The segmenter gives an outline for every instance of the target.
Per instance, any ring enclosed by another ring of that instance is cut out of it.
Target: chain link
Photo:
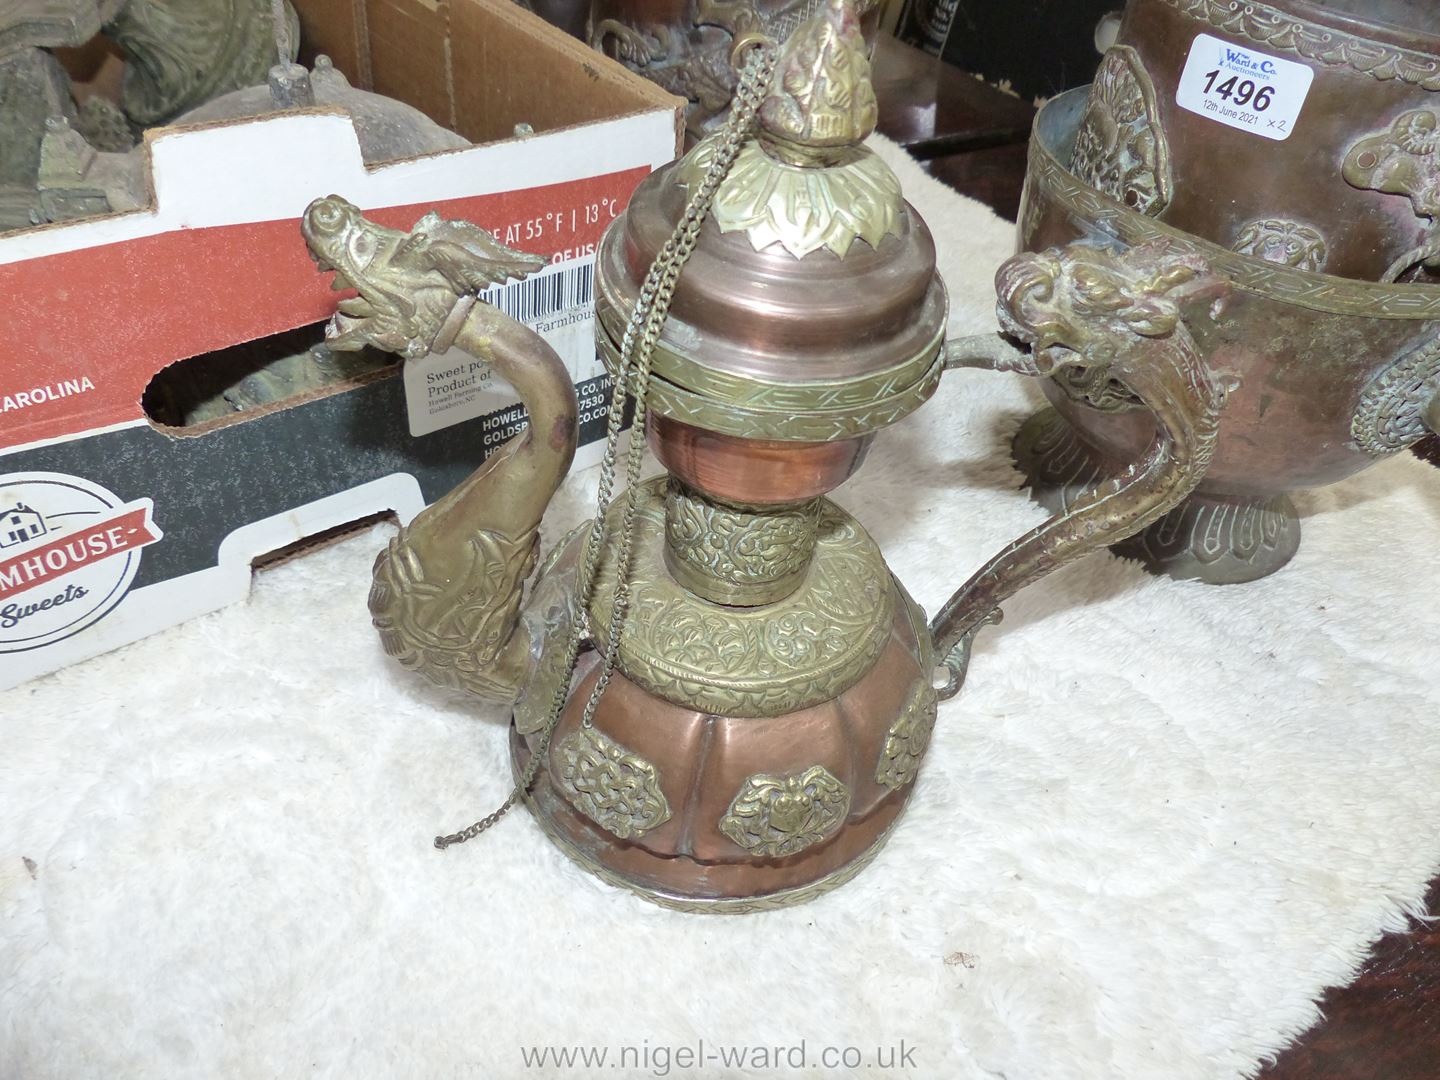
[[[621,343],[620,360],[607,419],[606,448],[602,462],[596,506],[583,564],[577,579],[576,616],[566,644],[566,678],[560,682],[550,706],[549,717],[519,781],[498,809],[461,831],[434,839],[438,849],[467,841],[494,826],[533,785],[567,701],[569,690],[584,637],[597,574],[605,547],[605,521],[613,500],[620,438],[627,396],[634,396],[635,406],[625,470],[626,491],[616,554],[616,581],[600,675],[586,702],[580,723],[588,728],[615,669],[630,598],[633,543],[639,504],[639,481],[645,453],[648,415],[647,400],[653,351],[665,324],[682,268],[694,250],[716,194],[753,129],[758,109],[768,91],[777,56],[773,46],[761,45],[747,50],[733,104],[716,152],[698,188],[690,194],[683,216],[648,270]]]

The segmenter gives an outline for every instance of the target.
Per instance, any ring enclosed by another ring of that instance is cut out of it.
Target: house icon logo
[[[18,546],[45,534],[48,530],[42,515],[22,502],[15,502],[0,511],[0,549]]]
[[[7,653],[40,649],[78,634],[104,618],[123,601],[138,572],[143,549],[164,537],[153,521],[150,499],[123,500],[99,484],[68,474],[35,472],[0,474],[0,664]]]

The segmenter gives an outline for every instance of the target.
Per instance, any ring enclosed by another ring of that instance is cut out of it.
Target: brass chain
[[[717,191],[752,132],[759,107],[768,91],[776,60],[774,47],[761,43],[747,51],[730,113],[713,157],[699,186],[690,195],[682,218],[648,270],[622,340],[618,368],[607,419],[606,448],[602,462],[594,521],[590,528],[584,562],[577,579],[576,616],[566,643],[566,678],[560,681],[550,707],[548,719],[519,781],[498,809],[457,833],[435,837],[435,846],[440,849],[467,841],[498,823],[533,785],[565,706],[586,629],[586,618],[605,545],[605,521],[613,499],[620,438],[627,396],[634,396],[635,406],[625,470],[627,486],[616,555],[616,580],[601,673],[585,704],[581,723],[588,728],[614,672],[630,598],[633,544],[639,505],[639,481],[645,453],[648,412],[647,399],[653,352],[666,320],[680,273],[694,250]]]

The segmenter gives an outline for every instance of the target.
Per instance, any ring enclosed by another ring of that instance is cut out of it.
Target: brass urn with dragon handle
[[[1227,385],[1209,370],[1188,329],[1222,298],[1203,262],[1155,246],[1120,255],[1085,245],[1015,258],[999,272],[1001,326],[1029,348],[997,334],[945,344],[948,303],[930,234],[889,168],[862,144],[876,120],[864,48],[853,8],[831,0],[775,54],[751,54],[728,128],[643,182],[597,252],[597,344],[620,389],[638,396],[636,424],[667,473],[610,498],[614,453],[601,472],[602,517],[558,542],[522,602],[545,504],[567,470],[575,436],[573,388],[543,341],[473,298],[476,285],[528,271],[534,263],[464,226],[426,218],[408,235],[371,224],[338,198],[322,199],[307,212],[304,232],[320,264],[361,295],[340,303],[330,346],[376,345],[412,356],[455,345],[492,362],[523,396],[531,424],[470,480],[405,526],[377,562],[371,608],[387,651],[435,681],[513,706],[511,745],[519,792],[550,839],[589,871],[658,903],[693,911],[743,912],[803,901],[854,877],[887,839],[912,792],[941,700],[958,692],[973,635],[1017,588],[1156,519],[1191,490],[1208,463]],[[860,522],[825,496],[859,468],[876,434],[926,403],[946,369],[969,364],[1060,378],[1141,401],[1155,421],[1145,460],[1004,549],[951,598],[930,625]],[[495,822],[498,813],[440,843],[466,838]]]

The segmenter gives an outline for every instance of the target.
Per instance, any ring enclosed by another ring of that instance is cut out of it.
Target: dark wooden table
[[[977,198],[1008,218],[1016,217],[1027,142],[1036,109],[1031,105],[886,34],[877,41],[873,72],[879,110],[878,131],[904,146],[932,174],[961,193]]]
[[[1373,951],[1359,978],[1349,986],[1328,991],[1319,1003],[1325,1018],[1290,1046],[1275,1062],[1258,1074],[1257,1080],[1436,1080],[1440,1075],[1440,926],[1413,923],[1407,932],[1386,935]],[[1432,881],[1427,898],[1427,911],[1440,911],[1440,881]]]
[[[888,35],[880,35],[873,60],[873,78],[879,110],[878,129],[920,159],[930,159],[993,146],[1026,142],[1036,112],[1033,106]]]
[[[1440,1080],[1440,924],[1414,923],[1407,932],[1384,936],[1355,983],[1327,992],[1320,1003],[1325,1019],[1301,1037],[1258,1075],[1257,1080]],[[1025,165],[1025,149],[1035,109],[1029,104],[892,38],[882,37],[876,49],[874,74],[880,117],[878,130],[906,147],[933,175],[961,193],[978,198],[1012,221],[1017,215]],[[1427,911],[1440,912],[1440,881],[1435,880],[1427,898]],[[1425,448],[1440,463],[1440,441],[1427,441]]]

